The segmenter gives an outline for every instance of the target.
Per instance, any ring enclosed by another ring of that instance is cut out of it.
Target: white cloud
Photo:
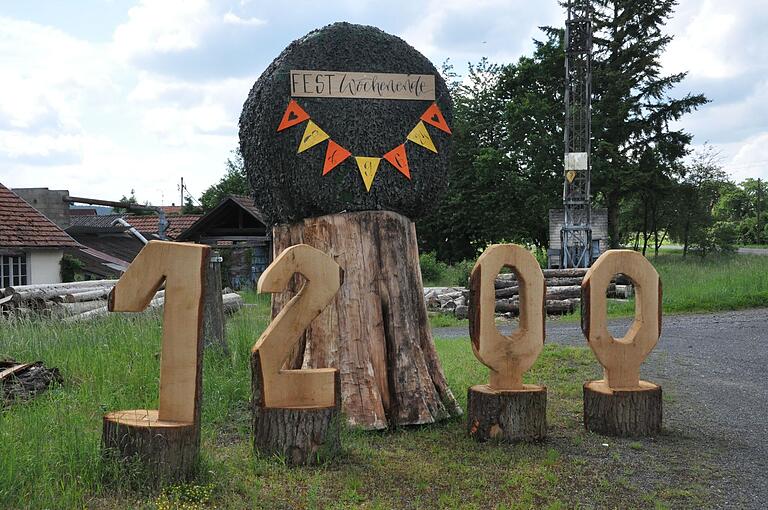
[[[229,11],[223,16],[223,20],[225,24],[235,25],[250,26],[261,26],[267,23],[263,20],[255,17],[244,18],[240,17],[232,12],[233,11]]]

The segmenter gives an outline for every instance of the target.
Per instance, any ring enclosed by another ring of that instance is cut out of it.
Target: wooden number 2
[[[342,279],[342,270],[332,258],[321,251],[308,245],[300,244],[291,247],[282,252],[260,277],[258,284],[258,292],[274,293],[283,291],[295,273],[301,273],[307,280],[302,288],[281,311],[253,347],[253,353],[260,358],[263,396],[263,406],[271,408],[320,408],[333,407],[335,403],[334,379],[337,369],[327,368],[300,370],[281,369],[300,336],[313,319],[318,316],[339,290]]]
[[[161,359],[159,408],[156,418],[162,421],[193,423],[199,419],[199,410],[201,375],[201,330],[203,306],[203,289],[204,273],[210,250],[207,246],[159,241],[150,241],[141,251],[115,286],[109,298],[109,311],[139,312],[147,308],[160,286],[165,282],[165,293]]]
[[[491,369],[489,388],[499,391],[523,389],[522,376],[534,363],[543,347],[544,339],[544,312],[545,280],[537,261],[529,251],[517,244],[491,245],[479,258],[473,269],[470,280],[470,334],[474,353],[479,360]],[[497,329],[494,318],[495,306],[495,278],[504,266],[514,269],[518,278],[520,315],[519,328],[508,337],[501,334]]]
[[[610,389],[635,389],[642,386],[639,379],[639,373],[641,364],[657,343],[661,329],[661,283],[658,274],[653,266],[642,254],[629,250],[609,250],[603,254],[589,270],[582,283],[582,330],[598,360],[604,368],[605,379]],[[614,274],[623,273],[633,281],[636,291],[635,319],[624,337],[617,339],[610,334],[607,327],[607,309],[606,290]]]

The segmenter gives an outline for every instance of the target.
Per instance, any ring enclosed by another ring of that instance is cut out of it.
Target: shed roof
[[[54,223],[25,201],[6,187],[0,184],[0,247],[27,248],[48,248],[79,247],[78,243]]]

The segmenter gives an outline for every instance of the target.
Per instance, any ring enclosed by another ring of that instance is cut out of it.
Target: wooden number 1
[[[270,408],[323,408],[332,407],[336,404],[334,387],[336,369],[330,368],[291,370],[281,368],[306,328],[314,318],[318,316],[339,290],[342,279],[342,270],[329,255],[308,245],[300,244],[291,247],[282,252],[260,277],[258,284],[258,292],[282,292],[296,272],[301,274],[308,280],[299,292],[281,311],[253,347],[253,355],[259,359],[262,381],[262,401],[264,406]]]
[[[470,280],[470,334],[474,353],[479,360],[491,369],[489,386],[493,391],[523,390],[522,376],[534,363],[543,347],[544,339],[544,314],[545,280],[537,261],[529,251],[517,244],[491,245],[479,258],[473,269]],[[509,336],[504,336],[499,332],[494,320],[495,304],[495,279],[502,267],[509,267],[516,271],[519,288],[520,321],[518,329]]]
[[[192,423],[198,421],[201,378],[201,330],[203,306],[203,290],[204,272],[210,250],[207,246],[159,241],[150,241],[142,250],[118,282],[110,295],[109,311],[139,312],[147,308],[160,286],[165,282],[165,289],[161,359],[159,408],[157,418],[161,421]]]

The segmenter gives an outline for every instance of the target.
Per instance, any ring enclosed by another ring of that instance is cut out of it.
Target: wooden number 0
[[[189,423],[198,421],[201,378],[201,334],[204,272],[210,249],[206,246],[159,241],[150,241],[142,250],[118,282],[110,295],[109,311],[139,312],[147,308],[160,286],[165,282],[165,287],[158,420]]]
[[[258,284],[258,292],[274,293],[283,291],[295,273],[301,273],[307,280],[302,288],[281,311],[253,347],[253,354],[260,359],[262,383],[262,401],[264,406],[270,408],[321,408],[332,407],[336,404],[334,386],[336,369],[330,368],[299,370],[281,369],[293,348],[310,322],[321,313],[340,288],[343,272],[333,259],[321,251],[308,245],[300,244],[291,247],[282,252],[260,277]]]
[[[517,244],[491,245],[479,258],[472,271],[470,282],[470,334],[474,353],[479,360],[491,369],[489,387],[497,391],[523,389],[522,376],[534,363],[543,347],[544,339],[544,312],[545,280],[537,261],[529,251]],[[495,303],[495,278],[504,266],[514,269],[518,277],[520,317],[519,328],[508,337],[499,332],[494,321]]]

